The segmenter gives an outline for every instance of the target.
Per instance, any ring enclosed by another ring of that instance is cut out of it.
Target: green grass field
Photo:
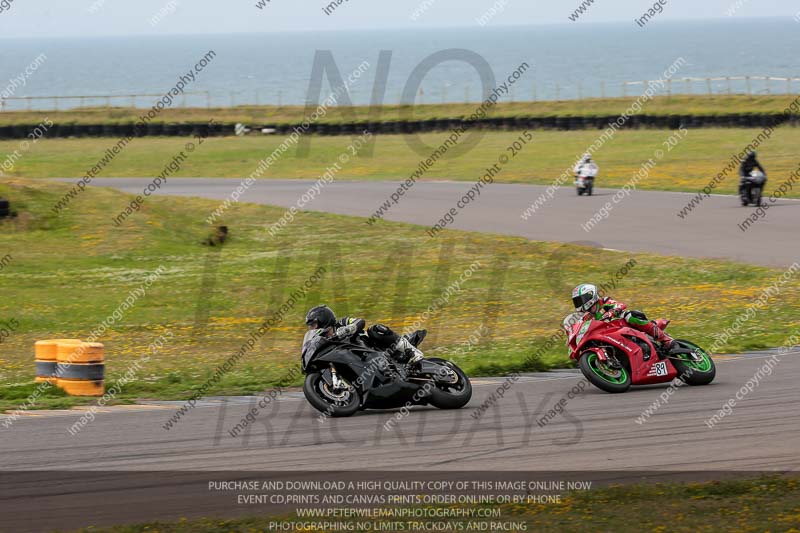
[[[762,478],[699,483],[673,483],[616,486],[571,493],[563,498],[561,503],[501,505],[502,521],[526,524],[528,532],[566,532],[583,531],[637,533],[644,531],[686,533],[709,532],[731,533],[798,532],[800,527],[800,483],[794,477],[771,476]],[[87,528],[80,533],[132,533],[149,532],[172,533],[217,533],[266,531],[271,521],[291,522],[293,517],[251,517],[231,520],[214,519],[184,520],[176,522],[156,522],[107,528]],[[440,531],[466,530],[468,520],[433,520],[422,520],[428,524],[446,522],[461,524],[461,528]],[[409,522],[392,519],[403,524],[403,528],[380,529],[384,531],[408,531]],[[337,519],[336,522],[357,523],[347,519]]]
[[[747,95],[689,95],[659,96],[646,103],[643,113],[654,115],[686,114],[705,115],[736,113],[781,113],[797,95]],[[166,109],[156,118],[156,122],[205,122],[212,116],[222,123],[242,122],[249,125],[300,123],[306,114],[305,108],[300,106],[238,106],[222,108],[178,108]],[[444,104],[429,103],[412,106],[384,105],[377,112],[371,112],[369,106],[331,107],[320,122],[333,123],[356,121],[389,121],[403,118],[419,120],[457,118],[471,115],[480,103]],[[492,112],[492,117],[579,116],[620,115],[639,95],[633,92],[628,98],[618,98],[554,101],[498,103]],[[127,123],[137,120],[143,110],[123,107],[89,107],[62,111],[7,111],[0,114],[0,125],[37,124],[45,114],[56,123],[93,124]]]
[[[0,346],[0,408],[14,408],[30,391],[33,374],[33,342],[47,338],[86,337],[153,271],[162,266],[165,274],[99,339],[106,344],[108,384],[123,375],[155,338],[168,332],[173,336],[163,350],[151,357],[117,400],[186,398],[210,376],[216,366],[235,352],[268,314],[277,310],[319,265],[328,269],[321,282],[310,289],[272,332],[233,368],[209,394],[251,394],[277,383],[298,363],[305,309],[325,301],[341,315],[363,316],[371,323],[382,321],[400,330],[411,325],[476,261],[480,266],[424,325],[432,332],[424,347],[428,354],[451,357],[473,375],[566,365],[564,346],[559,343],[533,363],[528,357],[559,329],[562,317],[570,311],[570,287],[587,280],[605,284],[632,258],[637,263],[620,282],[614,296],[653,315],[673,318],[674,334],[709,345],[715,328],[729,324],[781,273],[775,270],[724,262],[624,253],[449,230],[430,240],[422,226],[385,222],[370,227],[360,218],[303,212],[282,232],[272,239],[266,229],[283,215],[283,209],[249,204],[234,205],[223,218],[230,229],[230,241],[214,251],[200,243],[209,234],[204,219],[219,203],[211,200],[172,197],[152,198],[119,228],[110,221],[132,198],[110,189],[88,189],[59,217],[50,209],[67,189],[67,184],[7,179],[0,181],[0,195],[12,200],[20,217],[0,224],[0,257],[9,256],[0,272],[0,321],[17,320],[18,326]],[[767,308],[742,327],[723,352],[781,345],[800,325],[800,286],[787,284]],[[484,324],[490,332],[478,345],[464,351],[460,343]],[[63,406],[79,400],[54,396],[42,401],[40,406]]]
[[[669,152],[663,144],[673,132],[656,130],[621,131],[595,154],[602,171],[597,181],[599,187],[619,187],[626,183],[659,148],[666,153],[648,177],[639,181],[638,188],[656,190],[696,191],[725,168],[732,156],[743,150],[760,132],[746,129],[694,129]],[[566,170],[599,136],[599,131],[554,132],[534,131],[534,141],[519,152],[495,179],[500,182],[549,184]],[[177,176],[227,177],[240,178],[251,174],[284,139],[277,137],[249,137],[212,137],[187,156]],[[81,177],[92,168],[117,139],[85,138],[41,140],[21,155],[7,175],[18,177]],[[410,148],[403,135],[380,135],[376,137],[373,157],[358,156],[342,167],[337,180],[405,180],[424,157]],[[100,173],[99,177],[144,177],[158,175],[190,139],[175,137],[153,138],[137,138]],[[486,132],[476,147],[464,155],[445,159],[434,165],[422,178],[474,181],[502,154],[511,155],[506,149],[522,132]],[[309,157],[298,157],[293,147],[282,156],[263,174],[264,178],[295,178],[316,179],[353,142],[350,137],[311,136]],[[800,128],[781,127],[759,148],[760,158],[770,175],[769,187],[776,187],[800,166]],[[739,184],[735,169],[716,191],[733,194]],[[446,133],[422,134],[421,139],[431,147],[446,140]],[[19,148],[19,141],[0,141],[0,155]],[[796,188],[788,194],[797,198],[800,192]]]

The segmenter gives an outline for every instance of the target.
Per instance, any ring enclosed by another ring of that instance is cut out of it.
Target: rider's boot
[[[423,352],[411,344],[406,337],[401,337],[395,346],[396,350],[409,356],[407,364],[412,366],[422,360],[424,356]]]

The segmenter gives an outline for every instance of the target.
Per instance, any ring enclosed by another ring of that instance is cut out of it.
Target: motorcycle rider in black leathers
[[[752,185],[749,179],[752,172],[756,169],[760,170],[766,178],[766,172],[757,159],[757,153],[754,151],[749,151],[746,157],[741,163],[739,171],[740,183],[739,191],[740,197],[746,193],[746,197],[750,197],[750,189]],[[764,184],[766,184],[766,180],[765,178]]]
[[[326,336],[330,338],[335,337],[341,339],[355,337],[369,345],[389,352],[397,361],[413,365],[423,359],[424,354],[405,337],[399,336],[388,327],[381,324],[372,325],[364,332],[366,321],[361,318],[345,317],[337,320],[333,311],[325,305],[320,305],[309,310],[306,316],[306,324],[309,329],[321,329],[326,330]]]

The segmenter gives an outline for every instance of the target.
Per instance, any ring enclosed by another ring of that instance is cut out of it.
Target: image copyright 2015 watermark
[[[783,197],[793,190],[795,185],[800,181],[800,166],[794,172],[771,193],[766,202],[759,206],[739,224],[736,226],[744,233],[760,221],[766,218],[768,211],[776,203],[778,199]]]
[[[617,119],[609,122],[603,133],[595,139],[585,152],[593,157],[604,146],[616,137],[619,130],[629,123],[631,117],[640,113],[646,103],[651,102],[658,92],[663,89],[681,68],[687,64],[687,60],[683,57],[678,57],[670,66],[665,69],[659,79],[649,81],[645,90]],[[534,202],[521,213],[520,217],[526,221],[530,219],[550,200],[555,197],[556,192],[568,181],[574,177],[574,167],[581,162],[581,158],[577,157],[574,162],[539,195]]]

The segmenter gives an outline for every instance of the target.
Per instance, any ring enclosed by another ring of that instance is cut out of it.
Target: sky
[[[596,0],[575,23],[568,18],[583,0],[335,0],[343,3],[327,14],[322,9],[333,0],[15,0],[0,0],[0,38],[63,36],[149,35],[338,30],[449,27],[481,27],[476,20],[483,16],[487,26],[573,24],[622,21],[631,23],[652,7],[655,0]],[[800,11],[800,0],[660,0],[667,5],[651,25],[671,20],[724,18],[743,19],[751,17],[795,17]],[[255,6],[259,1],[264,4],[262,10]]]

